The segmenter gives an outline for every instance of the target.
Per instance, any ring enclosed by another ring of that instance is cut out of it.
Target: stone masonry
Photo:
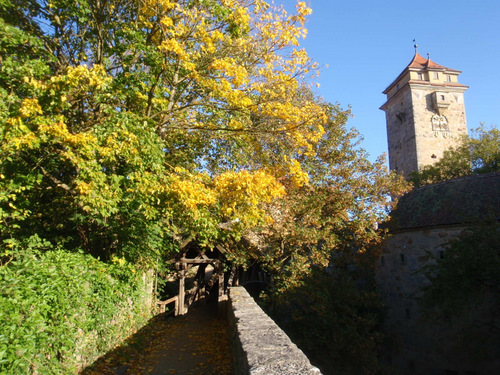
[[[467,134],[467,128],[463,93],[468,87],[457,82],[460,71],[444,67],[416,53],[413,59],[398,77],[384,92],[387,96],[387,102],[380,108],[386,112],[387,133],[389,150],[389,161],[390,169],[400,172],[406,177],[412,172],[425,165],[433,164],[443,156],[443,152],[452,146],[456,146],[461,136]]]
[[[446,245],[468,231],[470,227],[487,222],[500,224],[500,173],[492,173],[454,179],[417,189],[400,198],[397,206],[384,226],[391,235],[382,243],[382,256],[377,268],[376,276],[384,305],[386,306],[384,328],[388,341],[384,349],[384,360],[403,374],[422,375],[495,375],[499,373],[500,359],[497,355],[499,348],[491,348],[484,360],[470,356],[471,348],[456,344],[465,324],[470,321],[495,321],[500,324],[498,315],[489,304],[480,304],[469,312],[465,321],[458,319],[436,323],[424,320],[418,304],[418,299],[422,287],[428,284],[428,280],[420,270],[437,259],[446,259]]]
[[[310,364],[309,360],[305,355],[258,305],[243,287],[231,287],[229,293],[229,307],[228,312],[233,341],[236,375],[321,375],[320,370]]]

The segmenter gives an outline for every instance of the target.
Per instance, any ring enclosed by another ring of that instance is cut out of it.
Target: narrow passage
[[[192,375],[203,374],[233,375],[232,358],[232,349],[229,342],[226,322],[217,316],[217,303],[199,305],[191,309],[187,315],[173,318],[156,319],[128,341],[128,344],[114,350],[83,371],[82,375],[154,375],[175,374]]]

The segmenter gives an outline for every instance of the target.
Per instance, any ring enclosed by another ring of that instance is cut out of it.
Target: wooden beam
[[[220,261],[217,259],[193,259],[181,258],[181,262],[183,262],[187,264],[203,264],[216,263]]]
[[[174,314],[177,315],[178,315],[178,299],[179,301],[178,295],[164,301],[157,301],[157,305],[158,305],[160,309],[160,313],[165,313],[167,305],[172,303],[175,302]],[[172,311],[168,313],[170,314]]]
[[[176,301],[178,298],[178,296],[173,296],[175,297],[171,297],[171,298],[164,301],[157,301],[158,306],[159,305],[163,305],[164,306]]]

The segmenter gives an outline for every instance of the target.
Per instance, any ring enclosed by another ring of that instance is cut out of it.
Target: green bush
[[[274,307],[273,318],[315,365],[321,369],[323,374],[335,375],[368,374],[379,374],[381,370],[378,361],[382,335],[378,327],[381,321],[382,305],[378,296],[368,278],[362,281],[356,280],[350,271],[337,268],[331,274],[323,269],[314,269],[310,275],[303,279],[303,285],[289,290],[279,296]]]
[[[42,253],[32,250],[20,255],[16,255],[0,267],[0,374],[73,374],[115,345],[138,327],[143,325],[150,316],[150,307],[147,290],[143,278],[137,274],[132,266],[121,259],[115,259],[114,264],[106,264],[88,255],[60,250],[53,250]]]

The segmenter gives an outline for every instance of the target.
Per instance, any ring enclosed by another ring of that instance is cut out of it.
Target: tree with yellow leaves
[[[298,191],[318,184],[312,162],[321,160],[321,147],[327,139],[346,137],[345,130],[337,124],[346,120],[341,111],[333,111],[311,93],[312,78],[317,74],[317,66],[299,46],[300,39],[306,37],[305,20],[311,9],[298,0],[294,14],[262,0],[3,0],[0,4],[0,93],[2,100],[0,143],[0,236],[12,249],[34,234],[72,249],[80,248],[105,259],[116,253],[132,260],[148,262],[163,253],[178,250],[178,239],[192,235],[203,245],[209,245],[223,238],[239,238],[248,229],[273,226],[272,207],[276,199],[293,200]],[[342,168],[342,176],[346,178],[358,172],[354,161],[350,168]],[[387,199],[386,188],[381,194],[380,205]],[[342,145],[341,153],[348,153],[351,146]],[[344,213],[341,220],[349,220],[353,217]],[[247,255],[243,252],[236,255],[244,260]],[[223,229],[220,223],[232,223]]]
[[[234,220],[239,232],[267,219],[261,204],[286,193],[278,178],[291,177],[300,184],[307,180],[295,156],[309,152],[323,133],[324,110],[313,102],[298,103],[292,100],[301,86],[307,71],[315,68],[303,50],[296,49],[299,38],[305,36],[304,17],[311,11],[302,3],[297,3],[297,14],[291,15],[262,1],[172,1],[164,0],[116,1],[9,1],[2,3],[2,94],[6,108],[2,120],[2,181],[5,190],[2,238],[22,238],[25,226],[50,227],[51,237],[105,257],[117,251],[141,257],[133,248],[144,243],[144,236],[152,236],[150,245],[141,249],[142,255],[156,252],[174,237],[206,231],[201,237],[213,240],[218,237],[218,222]],[[22,176],[30,176],[30,181],[16,181]]]

